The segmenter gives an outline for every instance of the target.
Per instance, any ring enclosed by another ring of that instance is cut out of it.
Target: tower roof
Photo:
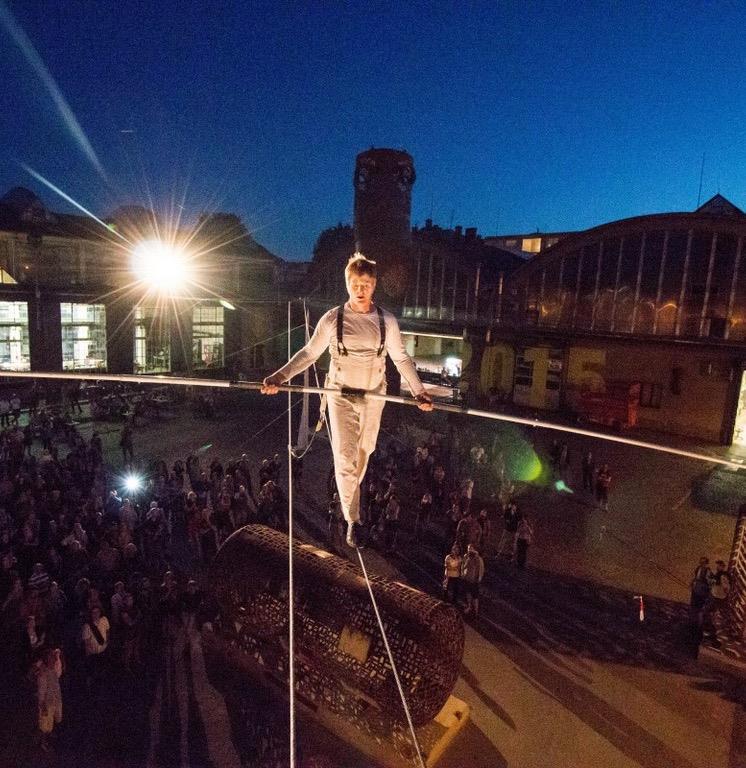
[[[707,213],[722,216],[746,216],[744,212],[719,193],[711,198],[702,205],[696,209],[695,213]]]

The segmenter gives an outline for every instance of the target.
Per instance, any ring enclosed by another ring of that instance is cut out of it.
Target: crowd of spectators
[[[236,528],[255,520],[282,528],[286,525],[287,501],[279,483],[280,465],[277,457],[265,460],[259,469],[259,487],[255,494],[247,455],[224,465],[216,458],[204,467],[198,455],[176,461],[170,469],[162,460],[146,468],[138,463],[131,430],[120,440],[124,462],[107,463],[101,436],[94,430],[86,440],[67,410],[63,416],[35,402],[27,417],[17,418],[12,406],[0,433],[0,635],[2,683],[10,698],[3,698],[3,709],[14,713],[23,699],[34,714],[35,737],[43,750],[52,749],[60,723],[81,715],[78,708],[62,707],[66,701],[82,703],[90,715],[115,685],[142,675],[167,641],[182,631],[188,635],[199,628],[203,607],[202,576],[223,540]]]
[[[426,547],[443,558],[443,595],[468,615],[477,616],[479,608],[479,586],[486,568],[498,561],[512,563],[517,570],[525,568],[535,535],[534,523],[525,506],[521,506],[517,488],[506,467],[503,450],[497,441],[486,447],[476,434],[457,428],[448,435],[434,433],[418,443],[384,438],[371,458],[362,491],[362,520],[367,533],[362,540],[386,554],[400,552],[406,555],[409,548]],[[596,469],[595,458],[586,451],[579,466],[589,505],[607,511],[612,476],[605,462]],[[575,479],[568,446],[555,440],[548,447],[542,463],[552,482],[574,484]],[[332,471],[327,480],[329,541],[333,547],[343,549],[344,523]]]

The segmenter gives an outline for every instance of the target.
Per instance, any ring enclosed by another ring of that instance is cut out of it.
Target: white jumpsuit
[[[391,313],[384,311],[385,335],[385,349],[378,355],[381,338],[378,312],[374,306],[369,313],[354,312],[347,303],[344,308],[343,343],[346,355],[340,353],[337,341],[337,308],[330,310],[320,319],[309,342],[275,373],[288,381],[312,365],[328,347],[331,358],[329,373],[326,380],[326,387],[338,389],[344,387],[380,393],[386,392],[385,357],[389,355],[415,396],[425,391],[411,359],[405,350],[397,320]],[[384,401],[331,394],[327,398],[336,481],[343,514],[348,523],[360,520],[360,487],[366,471],[369,456],[375,450]]]

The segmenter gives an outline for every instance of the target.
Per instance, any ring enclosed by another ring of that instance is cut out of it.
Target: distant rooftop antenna
[[[705,154],[703,151],[702,158],[699,185],[698,195],[696,208],[700,208],[702,188],[704,167],[705,163]]]

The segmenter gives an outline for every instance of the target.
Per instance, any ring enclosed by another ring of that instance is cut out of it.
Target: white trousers
[[[360,518],[360,486],[364,478],[369,457],[376,447],[382,412],[385,404],[385,400],[348,397],[330,393],[327,402],[336,481],[343,514],[347,522],[357,522]],[[382,387],[379,391],[384,392],[386,388]]]

